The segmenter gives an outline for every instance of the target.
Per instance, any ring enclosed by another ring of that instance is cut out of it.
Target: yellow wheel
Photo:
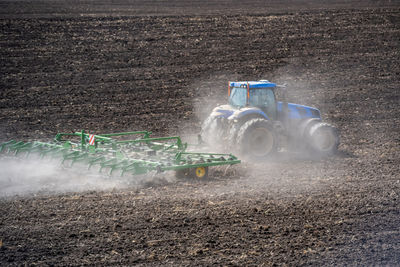
[[[208,167],[196,167],[196,168],[177,170],[176,173],[176,177],[182,179],[182,178],[191,179],[197,179],[204,180],[208,178]]]
[[[194,168],[194,174],[193,176],[198,179],[207,179],[208,175],[208,167],[198,167]]]

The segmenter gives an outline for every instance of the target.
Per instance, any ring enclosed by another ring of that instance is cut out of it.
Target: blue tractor
[[[323,156],[328,156],[336,153],[339,145],[339,135],[337,130],[334,126],[322,121],[320,111],[315,108],[283,101],[276,101],[276,90],[281,87],[284,92],[284,88],[266,80],[254,81],[229,82],[229,103],[215,108],[203,123],[200,136],[203,141],[212,147],[221,146],[238,152],[243,156],[252,159],[264,159],[272,156],[279,150],[289,150],[293,149],[303,151],[305,147],[312,155]]]

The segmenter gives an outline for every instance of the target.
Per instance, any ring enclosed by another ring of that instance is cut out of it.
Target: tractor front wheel
[[[320,122],[315,124],[311,126],[307,134],[308,144],[311,153],[316,154],[319,156],[329,156],[335,154],[337,151],[339,143],[339,135],[337,129],[331,125],[327,123]]]
[[[277,138],[272,123],[264,119],[251,119],[242,125],[238,133],[237,137],[238,147],[240,154],[253,160],[261,160],[269,157],[274,154],[277,150]]]

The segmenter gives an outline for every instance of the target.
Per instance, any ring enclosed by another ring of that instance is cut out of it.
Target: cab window
[[[275,118],[276,112],[276,104],[274,91],[270,89],[267,89],[263,88],[265,89],[250,89],[250,98],[249,102],[250,106],[254,106],[260,108],[266,112],[269,117]]]

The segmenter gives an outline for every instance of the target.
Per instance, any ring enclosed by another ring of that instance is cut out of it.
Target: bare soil
[[[400,94],[399,87],[400,7],[396,1],[271,1],[269,6],[263,1],[191,1],[117,1],[110,4],[87,1],[2,1],[0,15],[0,139],[50,139],[57,132],[68,132],[84,129],[96,132],[106,132],[147,129],[157,135],[194,134],[199,131],[201,122],[213,106],[224,102],[227,80],[267,79],[280,83],[287,83],[291,101],[320,108],[324,119],[336,125],[341,131],[340,153],[333,158],[316,160],[300,154],[287,155],[264,163],[246,163],[227,169],[212,170],[212,181],[179,181],[147,184],[142,188],[133,187],[121,190],[93,191],[52,195],[44,193],[32,196],[17,196],[0,199],[0,265],[251,265],[386,265],[395,266],[400,264]]]

